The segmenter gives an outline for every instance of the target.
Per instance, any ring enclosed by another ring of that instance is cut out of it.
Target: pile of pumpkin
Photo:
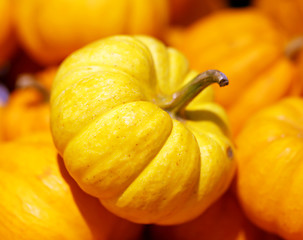
[[[0,239],[131,240],[239,240],[280,239],[303,240],[303,26],[303,0],[286,1],[282,0],[270,1],[260,0],[244,1],[242,6],[235,7],[235,1],[219,0],[94,0],[0,0],[0,230]]]

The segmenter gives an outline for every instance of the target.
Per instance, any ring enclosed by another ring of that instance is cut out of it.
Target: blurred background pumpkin
[[[63,60],[67,55],[90,42],[110,35],[119,34],[149,34],[155,36],[161,37],[169,21],[168,4],[167,0],[117,0],[113,1],[109,0],[90,1],[84,0],[77,0],[73,1],[67,0],[19,0],[16,4],[16,15],[15,13],[17,34],[20,43],[27,53],[39,63],[44,65],[55,64]]]
[[[205,240],[203,239],[212,240],[265,240],[278,240],[279,238],[261,230],[255,226],[246,218],[238,204],[237,199],[231,191],[227,191],[224,195],[205,212],[197,218],[184,224],[173,226],[151,226],[149,229],[152,240],[165,240],[169,239],[178,240]]]
[[[50,127],[49,98],[51,84],[56,74],[57,68],[53,67],[50,67],[42,71],[36,73],[35,75],[29,74],[20,75],[16,83],[17,84],[17,88],[11,92],[10,96],[2,111],[1,126],[2,124],[2,135],[4,140],[11,140],[20,136],[26,135],[26,134],[43,130],[49,130]]]
[[[182,29],[173,29],[167,36],[168,43],[174,46],[183,52],[188,58],[193,68],[202,71],[209,69],[219,69],[225,73],[230,80],[229,86],[225,89],[220,89],[215,86],[216,94],[215,93],[216,100],[226,108],[231,122],[233,134],[236,135],[249,116],[254,112],[278,100],[287,95],[298,94],[294,90],[297,86],[298,73],[294,63],[291,58],[295,49],[286,53],[286,50],[289,43],[283,33],[276,28],[271,19],[256,9],[251,7],[219,10],[197,21],[186,28]]]
[[[59,158],[55,149],[52,144],[50,133],[46,132],[28,136],[20,139],[5,143],[0,143],[0,184],[1,188],[0,215],[0,239],[17,239],[24,240],[41,239],[90,240],[94,239],[103,240],[118,240],[125,239],[132,240],[139,239],[141,234],[142,226],[128,222],[113,215],[103,208],[98,200],[84,193],[77,185],[68,174],[64,167],[62,159]]]
[[[257,7],[269,16],[275,21],[277,26],[283,29],[287,35],[291,38],[299,36],[302,36],[303,32],[303,27],[301,23],[303,22],[303,0],[252,0],[252,4]]]
[[[236,139],[238,158],[238,169],[236,187],[240,203],[249,219],[264,230],[278,234],[285,239],[294,240],[303,239],[303,171],[302,157],[303,155],[303,98],[286,98],[264,109],[252,116]]]

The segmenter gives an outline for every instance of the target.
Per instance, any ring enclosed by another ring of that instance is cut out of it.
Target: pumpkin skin
[[[241,209],[234,194],[228,191],[217,201],[200,216],[189,222],[180,225],[172,226],[151,226],[150,231],[151,239],[160,240],[172,239],[177,240],[201,240],[205,239],[210,240],[217,240],[221,239],[228,240],[254,240],[258,239],[267,240],[274,239],[278,240],[278,237],[272,235],[263,231],[255,226],[246,218]]]
[[[302,199],[303,195],[302,182],[302,167],[303,145],[302,137],[303,133],[303,100],[300,98],[287,98],[271,106],[264,109],[253,116],[247,123],[236,139],[239,161],[236,187],[240,202],[247,215],[255,224],[264,229],[277,234],[286,239],[295,240],[303,238],[303,206]]]
[[[179,116],[173,119],[168,113],[155,104],[158,100],[174,92],[197,75],[195,71],[190,70],[186,58],[175,49],[166,47],[159,40],[146,36],[113,36],[93,43],[74,53],[66,59],[60,67],[54,81],[51,96],[51,128],[55,144],[65,163],[69,172],[83,190],[99,199],[105,207],[119,216],[138,223],[174,224],[184,222],[197,216],[225,192],[234,174],[235,166],[232,151],[233,147],[228,137],[228,123],[226,115],[222,108],[212,101],[213,91],[209,86],[188,105],[185,112],[186,118]]]
[[[27,137],[10,142],[1,144],[0,169],[1,178],[0,182],[1,190],[0,235],[1,239],[18,239],[22,240],[37,239],[63,239],[67,240],[86,239],[137,239],[141,231],[141,226],[128,222],[113,215],[103,208],[98,200],[86,194],[82,191],[68,174],[64,167],[62,159],[57,158],[57,153],[52,144],[52,140],[49,133],[42,133],[37,135]]]
[[[303,0],[294,0],[290,1],[280,0],[274,1],[252,0],[252,4],[257,7],[273,19],[277,24],[277,26],[282,28],[289,37],[296,37],[302,35],[303,29],[300,23],[303,21]]]
[[[200,71],[204,71],[207,69],[219,69],[225,73],[230,79],[230,84],[228,88],[224,89],[220,89],[215,86],[216,95],[215,93],[216,100],[225,107],[230,119],[233,134],[236,135],[250,115],[258,110],[275,102],[285,96],[289,95],[296,81],[298,72],[293,62],[284,53],[286,43],[286,39],[282,33],[276,29],[274,25],[269,18],[256,9],[249,7],[238,9],[229,9],[218,11],[200,20],[183,30],[173,30],[167,41],[185,54],[194,68]],[[220,31],[215,31],[212,29],[220,29]]]
[[[13,5],[11,0],[1,0],[0,3],[0,20],[1,24],[0,33],[0,66],[2,65],[10,58],[14,51],[16,46],[15,38],[13,30]]]
[[[107,0],[97,1],[77,0],[73,1],[67,0],[51,0],[47,1],[41,0],[20,0],[16,6],[16,26],[19,40],[28,54],[41,64],[47,65],[59,63],[69,54],[79,48],[97,39],[115,34],[148,34],[160,37],[168,22],[168,5],[167,0],[119,0],[115,1]]]

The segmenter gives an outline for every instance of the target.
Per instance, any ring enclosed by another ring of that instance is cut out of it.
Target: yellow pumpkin
[[[167,47],[156,39],[146,36],[113,36],[93,43],[77,51],[67,58],[60,67],[54,81],[51,96],[51,127],[54,141],[58,150],[63,157],[68,170],[83,190],[92,195],[99,198],[104,206],[116,214],[135,222],[144,223],[173,224],[184,222],[197,216],[222,195],[227,188],[234,174],[235,166],[232,143],[227,136],[229,131],[226,114],[220,106],[213,102],[213,89],[206,86],[216,82],[222,85],[227,83],[226,77],[218,71],[212,70],[199,75],[189,68],[186,58],[177,50]],[[205,88],[205,90],[189,103],[190,99]]]
[[[152,239],[157,240],[166,240],[170,239],[175,240],[262,240],[278,240],[278,237],[265,232],[251,223],[246,217],[242,211],[235,196],[231,191],[227,191],[225,194],[201,215],[189,222],[180,225],[170,226],[151,226],[148,231]]]
[[[204,71],[207,69],[219,69],[225,73],[229,78],[230,82],[230,87],[223,89],[215,88],[217,101],[224,106],[228,113],[231,123],[232,133],[236,135],[250,115],[258,110],[275,102],[285,96],[290,94],[295,85],[297,87],[298,76],[297,70],[293,62],[285,55],[285,50],[288,43],[285,36],[278,30],[270,19],[255,8],[248,7],[239,9],[227,9],[218,11],[196,22],[187,28],[182,30],[174,31],[168,35],[168,41],[174,46],[185,54],[194,68],[200,71]]]
[[[271,106],[264,109],[251,117],[238,136],[236,140],[239,164],[236,186],[240,202],[248,217],[258,226],[268,231],[278,234],[285,239],[292,240],[296,240],[303,239],[303,189],[302,185],[303,175],[303,167],[302,163],[303,151],[303,99],[299,98],[287,98]]]
[[[19,41],[30,56],[40,63],[46,65],[58,63],[66,57],[70,53],[94,40],[115,34],[148,34],[157,36],[161,36],[168,22],[168,4],[167,0],[106,0],[98,1],[76,0],[18,0],[16,4],[16,27]]]
[[[133,240],[139,238],[142,227],[119,218],[110,213],[102,207],[98,200],[88,195],[82,191],[68,174],[64,167],[62,159],[57,157],[57,153],[52,144],[52,140],[49,132],[29,136],[10,142],[0,144],[0,185],[1,189],[0,214],[0,239],[7,239],[30,240],[36,239],[55,240],[53,239],[76,240],[110,240],[114,239],[119,240],[124,239]]]

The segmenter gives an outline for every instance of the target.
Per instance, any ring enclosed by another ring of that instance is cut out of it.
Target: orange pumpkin
[[[23,88],[32,87],[37,88],[41,91],[47,95],[49,95],[51,90],[52,84],[58,70],[58,66],[48,66],[48,67],[42,70],[38,71],[34,73],[26,73],[24,72],[18,75],[16,82],[16,87],[18,88],[19,87]]]
[[[58,68],[57,66],[50,66],[48,67],[42,71],[37,72],[33,77],[33,78],[41,84],[44,88],[50,92],[51,90],[52,85],[53,81],[55,78]]]
[[[203,214],[197,218],[184,224],[173,226],[153,226],[150,228],[150,232],[152,239],[159,240],[173,239],[174,240],[200,240],[204,239],[209,240],[252,240],[263,239],[261,240],[277,239],[277,238],[261,230],[255,226],[245,217],[240,208],[235,197],[231,192],[227,192]]]
[[[98,200],[84,193],[72,179],[68,174],[64,167],[63,162],[57,155],[55,148],[53,147],[49,133],[45,133],[38,136],[32,137],[32,136],[6,143],[0,144],[0,184],[1,188],[0,215],[0,239],[7,239],[29,240],[36,239],[52,240],[56,239],[73,240],[99,240],[126,239],[130,240],[137,239],[141,232],[141,226],[123,220],[111,214],[102,207]]]
[[[253,0],[252,3],[257,7],[270,16],[277,24],[279,26],[284,29],[285,32],[291,37],[295,37],[303,34],[303,28],[301,24],[303,20],[303,0],[266,0]]]
[[[49,130],[50,126],[49,100],[48,99],[52,81],[53,81],[57,69],[55,67],[51,67],[32,75],[24,75],[19,78],[17,82],[17,87],[19,87],[12,92],[9,100],[3,110],[2,127],[3,125],[3,136],[5,140],[11,140],[17,137],[33,132],[44,130]]]
[[[296,240],[303,239],[303,161],[303,99],[299,98],[287,98],[275,104],[262,110],[254,115],[247,123],[236,139],[236,143],[238,147],[238,174],[236,186],[240,202],[248,217],[256,224],[260,227],[268,231],[273,232],[288,240]]]
[[[291,60],[285,55],[284,51],[286,47],[286,39],[282,33],[276,29],[274,25],[265,15],[253,8],[249,8],[221,10],[208,16],[193,24],[184,30],[174,31],[173,35],[169,35],[168,41],[177,48],[184,52],[193,67],[201,72],[207,69],[219,69],[225,73],[230,80],[230,86],[223,91],[216,87],[216,100],[227,109],[231,122],[232,130],[235,135],[252,113],[263,107],[268,105],[289,94],[294,85],[297,74],[296,68]]]
[[[202,0],[204,1],[198,0],[169,0],[170,6],[170,20],[171,24],[178,25],[187,25],[198,19],[198,18],[206,15],[212,12],[217,10],[228,6],[228,1],[226,0]]]
[[[32,132],[49,129],[49,103],[43,99],[43,95],[36,89],[32,88],[28,88],[24,89],[17,89],[13,91],[7,104],[3,110],[3,134],[5,140],[11,140],[15,138]]]
[[[51,64],[59,62],[72,52],[90,42],[109,35],[118,34],[147,34],[157,36],[161,36],[168,23],[168,4],[167,0],[117,0],[113,1],[109,0],[98,1],[76,0],[72,1],[68,0],[19,0],[16,6],[16,25],[18,37],[23,47],[34,59],[43,64]]]
[[[12,0],[1,0],[0,3],[0,21],[1,25],[0,30],[0,66],[4,64],[9,58],[12,54],[16,46],[14,34],[13,29],[13,7]]]

